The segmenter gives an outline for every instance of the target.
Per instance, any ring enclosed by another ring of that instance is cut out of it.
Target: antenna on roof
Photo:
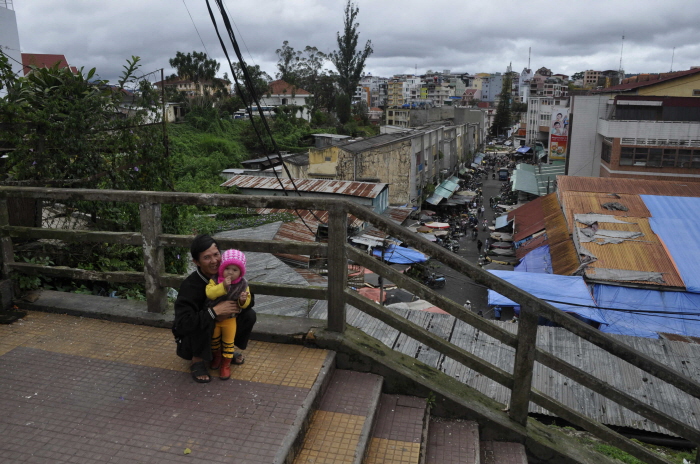
[[[672,58],[670,72],[673,72],[673,65],[675,54],[675,47],[673,47]]]
[[[624,37],[624,32],[623,30],[621,49],[620,61],[619,68],[619,79],[621,84],[624,77],[623,69],[622,64],[623,55],[624,43],[625,35]]]
[[[528,70],[532,69],[530,68],[531,54],[531,47],[529,47],[528,58]]]

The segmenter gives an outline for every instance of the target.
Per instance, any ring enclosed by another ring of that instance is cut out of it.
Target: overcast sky
[[[357,0],[360,46],[370,39],[375,51],[367,61],[365,71],[380,76],[450,69],[454,72],[504,72],[509,63],[519,72],[528,65],[528,50],[531,46],[531,67],[536,70],[544,65],[556,73],[570,74],[588,69],[619,69],[622,49],[622,65],[626,73],[679,71],[700,64],[700,0],[654,0],[520,1],[468,2],[449,0]],[[204,51],[221,62],[221,74],[229,69],[203,0],[14,0],[22,53],[64,54],[71,65],[88,69],[95,67],[102,78],[116,82],[128,57],[141,56],[143,74],[165,67],[166,75],[173,73],[167,61],[178,52]],[[311,45],[326,53],[337,49],[336,34],[343,26],[345,0],[270,0],[242,1],[224,0],[247,63],[257,64],[274,78],[277,60],[275,52],[286,39],[297,51]],[[210,0],[221,29],[222,23],[214,2]],[[227,50],[234,57],[231,43],[226,41]]]

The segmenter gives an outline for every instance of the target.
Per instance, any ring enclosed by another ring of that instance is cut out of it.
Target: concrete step
[[[383,378],[376,375],[336,369],[332,376],[318,408],[313,414],[301,448],[295,459],[293,464],[334,464],[345,463],[360,464],[368,444],[381,393]]]
[[[410,396],[382,394],[370,445],[363,464],[418,464],[422,462],[421,458],[424,454],[424,446],[427,436],[428,410],[425,399]]]
[[[491,441],[483,441],[480,443],[481,453],[481,464],[527,464],[528,462],[524,445],[516,443]]]
[[[466,421],[450,420],[431,417],[429,424],[425,464],[480,464],[480,448],[478,423],[473,421]]]

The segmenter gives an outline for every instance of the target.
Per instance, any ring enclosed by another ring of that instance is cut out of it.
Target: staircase
[[[478,423],[471,421],[457,421],[431,417],[429,402],[423,398],[382,393],[383,377],[372,374],[337,369],[327,372],[330,377],[325,391],[320,391],[321,399],[306,430],[301,447],[293,460],[293,464],[338,464],[342,463],[365,464],[527,464],[525,450],[522,444],[494,441],[480,441]]]

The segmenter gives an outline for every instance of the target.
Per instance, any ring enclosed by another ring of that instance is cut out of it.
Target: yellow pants
[[[234,354],[234,343],[237,327],[237,318],[230,318],[223,321],[217,321],[215,327],[210,348],[215,352],[222,348],[223,357],[232,359]]]

